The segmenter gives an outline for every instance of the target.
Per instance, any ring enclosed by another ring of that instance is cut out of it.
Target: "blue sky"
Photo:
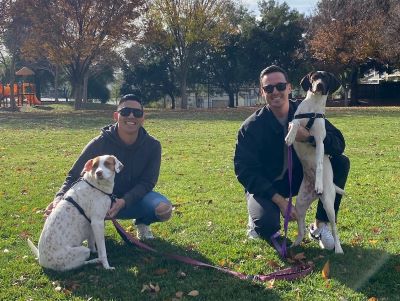
[[[285,0],[287,1],[281,0],[275,0],[280,3],[286,2],[291,8],[292,8],[297,10],[302,13],[308,14],[312,13],[317,4],[318,0]],[[247,7],[248,7],[250,11],[252,11],[256,13],[258,10],[258,6],[257,4],[258,0],[242,0],[243,5]]]

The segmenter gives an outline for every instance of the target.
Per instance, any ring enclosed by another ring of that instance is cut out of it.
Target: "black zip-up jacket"
[[[126,202],[126,208],[142,198],[154,188],[158,179],[161,161],[161,146],[160,142],[148,134],[144,128],[140,128],[138,137],[135,143],[131,145],[126,145],[119,137],[117,131],[118,124],[114,124],[105,127],[101,130],[101,134],[90,141],[83,150],[80,156],[70,170],[66,179],[56,196],[63,195],[73,184],[80,176],[86,162],[94,157],[102,155],[114,155],[124,166],[121,172],[115,175],[114,195],[118,198],[123,198]]]
[[[281,174],[284,163],[284,129],[267,105],[264,107],[258,110],[245,120],[239,131],[234,158],[234,164],[235,172],[239,182],[243,185],[246,191],[260,197],[271,199],[274,194],[278,192],[274,184],[274,180]],[[344,153],[345,143],[342,133],[327,120],[325,118],[326,136],[324,143],[325,153],[333,156]],[[302,166],[294,150],[293,153],[293,177],[302,177]],[[298,104],[290,101],[288,119],[288,123],[292,120]]]

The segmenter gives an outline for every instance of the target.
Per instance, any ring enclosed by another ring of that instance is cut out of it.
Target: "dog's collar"
[[[325,115],[321,113],[305,113],[301,114],[298,114],[294,116],[294,119],[298,119],[309,118],[309,120],[306,125],[305,128],[309,131],[313,125],[316,118],[321,118],[325,119]]]
[[[81,181],[83,181],[93,188],[95,188],[97,190],[110,197],[112,203],[114,203],[116,200],[116,196],[113,194],[112,193],[110,194],[107,193],[95,186],[85,179],[83,178],[81,178]]]

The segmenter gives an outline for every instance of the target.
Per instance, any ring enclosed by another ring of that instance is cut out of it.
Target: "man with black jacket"
[[[281,240],[279,236],[280,224],[280,214],[284,215],[288,205],[289,189],[287,158],[287,147],[284,139],[287,133],[288,124],[292,119],[297,107],[296,103],[289,100],[291,89],[287,74],[282,68],[272,65],[261,71],[260,78],[260,91],[266,102],[266,106],[258,110],[246,119],[239,130],[234,159],[235,172],[240,183],[244,186],[249,216],[248,229],[248,238],[256,238],[260,236],[272,244],[271,238],[276,237]],[[344,156],[345,142],[341,132],[325,119],[326,137],[324,141],[325,151],[330,157],[334,175],[334,181],[337,186],[344,188],[349,170],[350,164],[348,158]],[[320,200],[318,204],[315,222],[310,225],[310,237],[319,241],[321,248],[334,249],[333,238],[328,226],[328,218]],[[303,175],[301,163],[293,150],[293,163],[292,192],[295,196],[299,189]],[[313,138],[305,128],[300,128],[295,140],[306,143],[314,143]],[[335,209],[336,217],[340,205],[341,195],[336,194]],[[295,220],[297,215],[293,206],[289,216],[290,220]]]
[[[121,172],[116,174],[113,194],[117,197],[108,213],[109,217],[120,219],[135,219],[139,239],[153,239],[149,226],[151,223],[168,220],[171,216],[172,210],[172,205],[166,197],[156,192],[152,191],[158,179],[161,161],[161,147],[160,142],[148,134],[143,127],[144,117],[143,106],[138,97],[130,93],[122,97],[114,114],[115,124],[104,127],[99,135],[88,143],[77,160],[72,167],[64,183],[56,195],[55,199],[46,209],[45,215],[48,215],[65,193],[78,180],[86,162],[94,157],[107,154],[116,156],[124,166]]]

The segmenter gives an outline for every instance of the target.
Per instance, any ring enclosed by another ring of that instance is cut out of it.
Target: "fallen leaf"
[[[181,291],[179,291],[175,293],[175,296],[178,298],[182,298],[184,293]]]
[[[163,269],[162,268],[155,270],[153,273],[153,274],[158,276],[163,275],[168,273],[168,270],[167,269]]]
[[[268,265],[275,269],[280,268],[280,264],[275,261],[271,260],[270,260],[266,263],[268,263]]]
[[[382,231],[380,227],[373,227],[372,230],[372,232],[376,234],[380,234]]]
[[[305,254],[304,256],[304,252],[296,254],[295,254],[293,258],[295,260],[300,261],[306,259]]]
[[[150,291],[150,287],[146,284],[143,284],[141,291],[141,293],[148,291]]]
[[[375,297],[372,297],[367,300],[369,301],[377,301],[379,300]]]
[[[323,279],[328,280],[329,278],[330,268],[330,264],[329,259],[325,264],[322,270],[322,275]]]
[[[274,286],[275,279],[271,279],[268,283],[267,289],[271,289],[275,287]]]
[[[194,297],[198,296],[199,294],[200,293],[196,290],[193,290],[189,292],[188,295]]]
[[[374,245],[377,244],[378,240],[371,240],[373,239],[369,240],[370,244]]]
[[[179,279],[180,278],[185,278],[187,276],[185,272],[181,271],[179,271],[177,275]]]
[[[55,291],[60,292],[62,291],[62,287],[58,286],[56,288],[55,286]]]

